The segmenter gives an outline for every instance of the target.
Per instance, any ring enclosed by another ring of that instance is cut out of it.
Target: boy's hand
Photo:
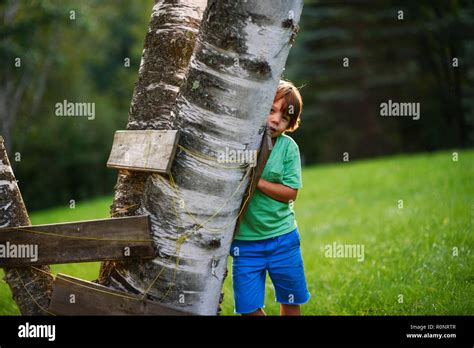
[[[258,189],[265,194],[270,197],[278,201],[286,203],[296,200],[298,190],[289,187],[282,184],[269,182],[263,179],[260,179],[257,185],[257,189]]]

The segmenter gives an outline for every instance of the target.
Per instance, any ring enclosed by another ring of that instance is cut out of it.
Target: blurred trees
[[[7,107],[0,106],[0,131],[9,144],[9,154],[28,209],[35,209],[57,204],[68,204],[71,199],[77,201],[83,198],[112,192],[117,173],[105,167],[115,130],[125,128],[134,83],[136,79],[148,20],[153,1],[61,1],[26,1],[8,1],[0,5],[1,16],[9,20],[3,22],[0,52],[2,66],[1,91],[9,91],[8,97],[0,100]],[[55,115],[55,104],[65,101],[95,103],[95,120],[89,120],[85,117],[59,117]],[[19,95],[17,104],[11,104],[9,95]],[[16,57],[21,59],[21,67],[15,67]]]
[[[472,146],[474,121],[474,2],[466,0],[401,1],[389,0],[306,0],[299,31],[288,60],[285,76],[301,86],[304,102],[302,125],[292,136],[296,139],[307,164],[341,160],[345,151],[352,159],[406,152],[415,152]],[[13,166],[28,209],[37,209],[112,192],[116,179],[116,172],[105,167],[115,130],[125,129],[127,117],[153,0],[103,0],[31,0],[19,1],[7,0],[0,3],[1,38],[0,47],[0,133],[5,138]],[[389,101],[420,102],[421,118],[417,122],[408,117],[379,117],[380,103]],[[95,103],[95,119],[90,121],[85,117],[59,117],[55,115],[55,104],[62,101]],[[453,67],[453,58],[458,58],[458,67]],[[21,67],[15,66],[17,58],[21,58]],[[344,58],[348,58],[348,67],[343,66]],[[403,11],[403,19],[399,19],[399,11]]]
[[[474,3],[470,1],[441,0],[431,1],[336,1],[327,0],[323,1],[307,1],[301,23],[301,29],[289,59],[286,76],[305,86],[301,91],[305,105],[303,109],[302,126],[294,135],[308,164],[320,161],[341,161],[346,151],[351,159],[405,152],[431,151],[439,149],[472,146],[473,142],[474,110],[473,105],[474,51]],[[421,119],[416,121],[408,117],[380,118],[380,103],[390,100],[401,102],[420,102]],[[453,66],[453,58],[458,58],[458,67]],[[344,66],[345,58],[349,66]]]

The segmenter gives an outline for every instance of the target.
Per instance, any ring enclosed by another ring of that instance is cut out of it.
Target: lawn
[[[303,170],[303,187],[295,204],[297,219],[302,241],[302,249],[309,289],[312,295],[310,302],[302,307],[304,315],[474,315],[474,253],[473,249],[474,191],[474,151],[461,151],[457,162],[452,160],[452,152],[389,157],[371,160],[307,167]],[[32,224],[82,220],[107,217],[112,196],[85,202],[76,202],[76,209],[58,208],[31,213]],[[55,265],[52,270],[91,280],[97,278],[99,263]],[[0,281],[0,315],[14,315],[19,314],[6,282]],[[335,246],[354,245],[364,250],[363,257],[330,257],[326,250]],[[230,270],[224,285],[223,315],[234,315]],[[279,306],[274,301],[273,287],[267,277],[266,314],[278,314]]]

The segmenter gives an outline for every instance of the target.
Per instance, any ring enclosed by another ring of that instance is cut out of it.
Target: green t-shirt
[[[239,229],[235,237],[238,240],[261,240],[281,235],[290,232],[296,228],[295,214],[293,208],[293,202],[285,203],[275,200],[256,189],[250,201],[245,215],[241,222]],[[294,189],[302,188],[300,156],[298,146],[292,138],[283,134],[277,138],[268,160],[263,171],[261,178],[270,182],[279,183]]]

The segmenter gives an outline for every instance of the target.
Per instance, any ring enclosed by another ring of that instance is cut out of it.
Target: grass
[[[454,162],[450,152],[401,156],[338,164],[308,167],[303,170],[303,187],[295,204],[308,285],[312,298],[302,309],[304,315],[472,315],[474,311],[474,273],[473,244],[474,196],[474,151],[460,151],[458,162]],[[32,224],[80,220],[107,217],[112,196],[86,202],[78,202],[75,209],[61,208],[47,210],[31,214]],[[360,262],[355,258],[326,258],[324,246],[334,244],[355,244],[364,246],[364,260]],[[52,270],[91,280],[97,278],[99,263],[54,266]],[[0,282],[0,315],[14,315],[19,313],[5,282]],[[232,281],[230,268],[224,287],[223,315],[233,315]],[[275,303],[273,288],[267,276],[266,314],[277,315],[280,307]]]
[[[36,212],[30,214],[30,219],[33,224],[42,224],[72,221],[106,218],[108,217],[109,207],[112,201],[112,196],[91,200],[84,202],[77,202],[75,209],[70,209],[69,206],[44,210]],[[89,280],[97,279],[99,271],[100,263],[96,262],[90,263],[65,264],[61,265],[50,265],[54,274],[61,273],[72,275],[82,279]],[[19,315],[20,313],[16,304],[12,299],[10,290],[5,281],[2,279],[0,281],[0,315]],[[3,278],[3,270],[0,268],[0,277]]]

